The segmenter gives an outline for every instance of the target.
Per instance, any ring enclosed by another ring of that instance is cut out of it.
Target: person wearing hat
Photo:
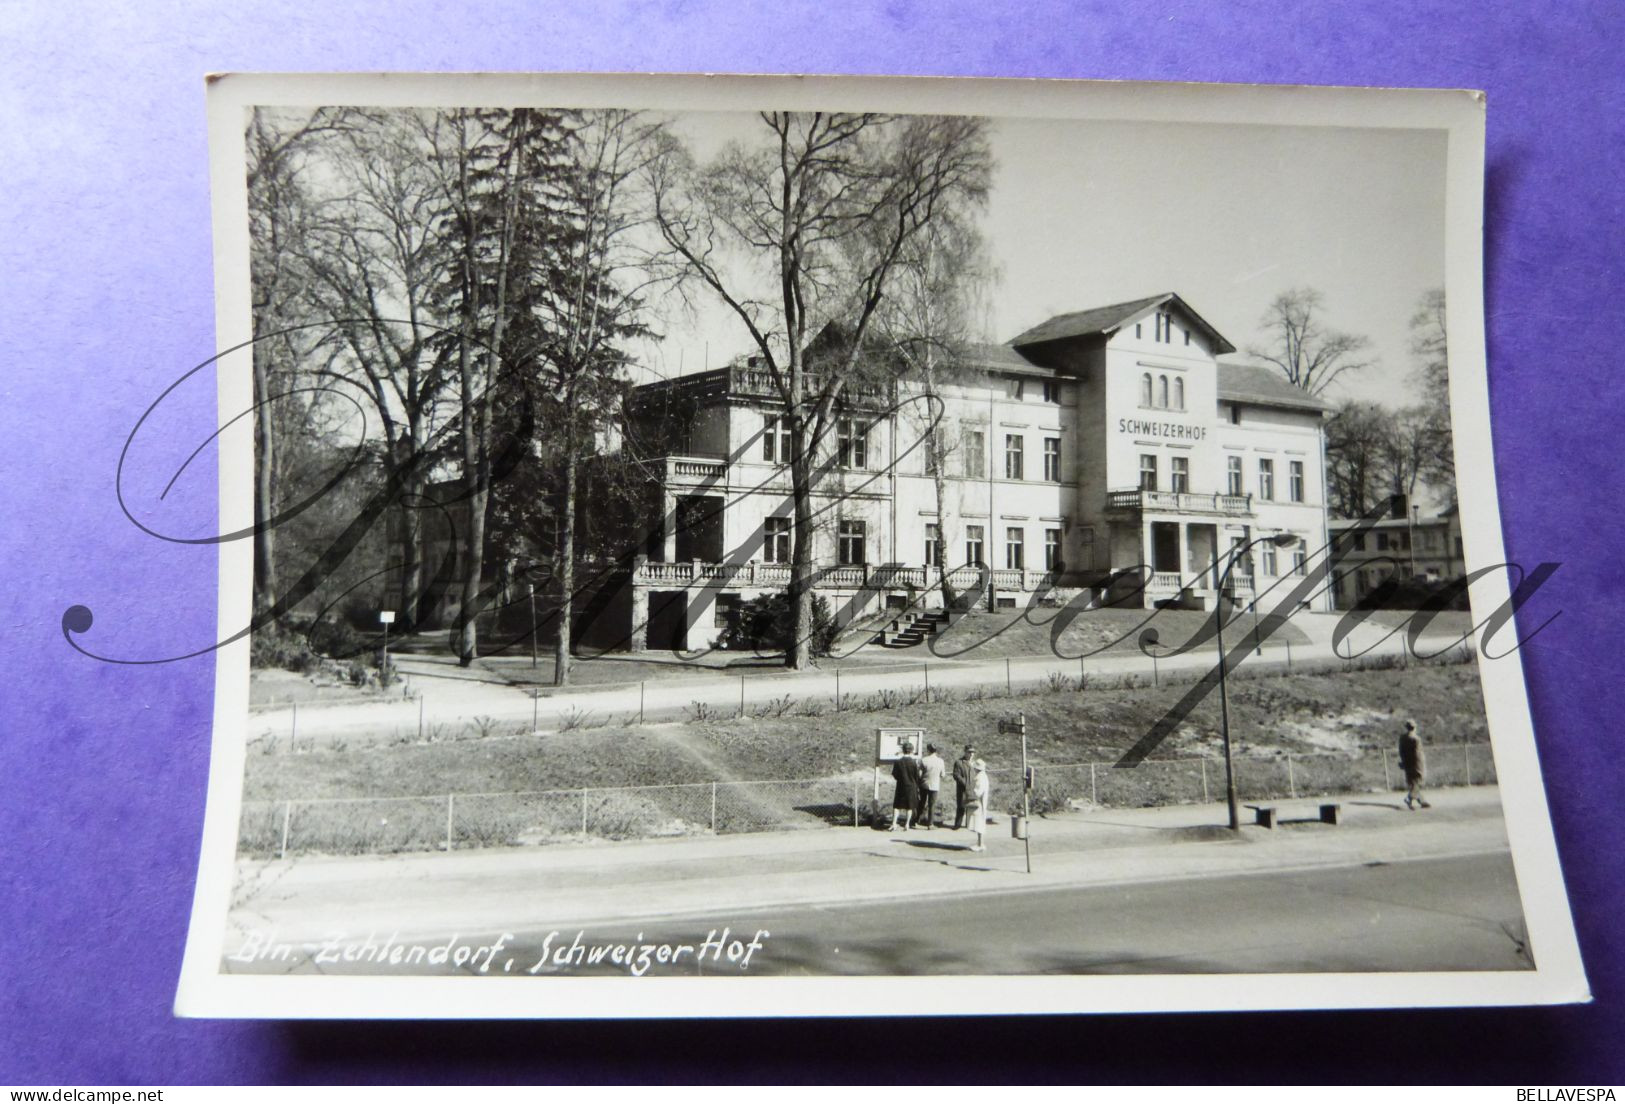
[[[989,797],[989,784],[985,760],[977,758],[971,762],[972,779],[968,788],[966,810],[969,826],[976,834],[976,844],[968,849],[978,852],[985,851],[986,808]]]
[[[1423,798],[1422,789],[1426,771],[1425,755],[1421,739],[1414,720],[1407,719],[1399,739],[1398,752],[1407,787],[1406,806],[1413,811],[1418,807],[1429,808],[1431,804]]]
[[[922,772],[922,785],[919,795],[916,823],[929,830],[941,825],[937,817],[936,804],[946,765],[935,744],[927,743],[925,756],[920,760]]]
[[[919,792],[922,782],[920,760],[914,756],[912,742],[905,740],[901,745],[901,753],[893,763],[892,774],[895,784],[892,822],[889,831],[897,831],[900,815],[904,830],[909,830],[919,798]]]
[[[956,805],[954,829],[958,830],[966,825],[968,800],[968,795],[974,779],[973,763],[976,758],[974,745],[967,742],[961,757],[953,764],[952,775],[955,783]]]

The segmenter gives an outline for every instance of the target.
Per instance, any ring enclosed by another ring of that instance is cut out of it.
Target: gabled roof
[[[1272,366],[1220,363],[1217,367],[1217,387],[1219,400],[1291,409],[1321,412],[1331,409],[1330,404],[1308,393],[1286,380],[1279,370]]]
[[[1101,335],[1110,336],[1136,318],[1155,308],[1172,302],[1207,337],[1216,355],[1234,352],[1234,347],[1175,293],[1170,292],[1147,298],[1056,316],[1018,335],[1010,344],[1018,348],[1062,339]]]

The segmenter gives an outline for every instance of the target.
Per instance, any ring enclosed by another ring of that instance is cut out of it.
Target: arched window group
[[[1144,407],[1152,407],[1181,410],[1185,410],[1185,387],[1183,379],[1175,377],[1171,383],[1168,374],[1161,374],[1155,377],[1150,373],[1144,373],[1141,380],[1140,393],[1140,404]]]

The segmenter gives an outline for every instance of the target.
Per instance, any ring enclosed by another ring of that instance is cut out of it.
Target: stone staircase
[[[937,609],[903,613],[885,624],[873,641],[886,648],[901,649],[916,647],[951,624],[949,611]]]

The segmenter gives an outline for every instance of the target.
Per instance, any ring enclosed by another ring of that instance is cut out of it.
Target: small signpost
[[[383,638],[381,664],[381,684],[387,686],[389,678],[388,638],[389,627],[395,619],[395,612],[391,610],[380,610],[378,616],[379,621],[383,627]]]
[[[1030,842],[1030,793],[1032,785],[1032,773],[1027,761],[1026,727],[1024,713],[1020,713],[1015,721],[1000,720],[999,733],[1019,735],[1021,742],[1022,770],[1022,811],[1020,817],[1012,825],[1013,833],[1023,840],[1024,846],[1027,872],[1032,873]]]
[[[876,743],[874,773],[874,799],[878,801],[880,796],[880,770],[883,765],[890,764],[903,757],[902,746],[903,742],[908,741],[916,748],[922,748],[925,732],[924,728],[877,728],[876,733]]]

